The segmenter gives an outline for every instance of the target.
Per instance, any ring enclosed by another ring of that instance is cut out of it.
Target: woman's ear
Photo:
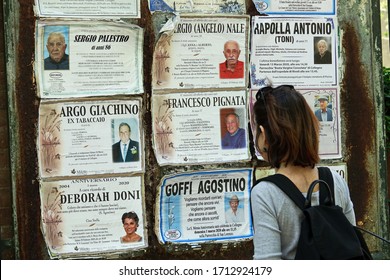
[[[262,142],[258,143],[262,146],[260,147],[267,147],[268,145],[267,136],[266,138],[265,128],[261,125],[259,126],[261,133],[259,139]]]
[[[265,129],[261,124],[259,127],[261,131],[261,134],[264,136],[265,144],[269,144],[267,143],[267,139]]]
[[[261,131],[261,133],[265,133],[263,132],[265,131],[263,126],[261,124],[259,127]]]

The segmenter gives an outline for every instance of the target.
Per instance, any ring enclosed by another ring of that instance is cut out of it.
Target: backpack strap
[[[299,190],[291,180],[287,177],[281,174],[275,174],[261,179],[256,182],[257,183],[261,181],[266,181],[274,183],[277,186],[302,210],[304,210],[305,200],[305,198]]]
[[[302,210],[306,209],[305,208],[305,198],[299,190],[291,180],[287,177],[281,174],[276,174],[269,176],[256,181],[255,185],[261,181],[266,181],[274,183],[277,186]],[[319,173],[319,179],[325,181],[329,185],[333,198],[334,202],[334,185],[333,176],[330,169],[327,167],[318,167]],[[320,184],[320,204],[324,204],[326,200],[328,192],[324,188],[327,187]]]
[[[332,194],[333,201],[335,201],[334,190],[334,183],[333,176],[331,170],[327,167],[318,167],[319,177],[319,179],[325,181],[328,185],[331,191],[331,196]],[[327,196],[325,195],[328,193],[324,188],[326,187],[320,184],[320,204],[322,204],[326,203]]]

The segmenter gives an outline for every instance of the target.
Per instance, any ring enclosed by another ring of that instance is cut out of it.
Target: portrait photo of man
[[[112,145],[112,152],[113,162],[130,162],[139,161],[140,159],[139,142],[131,139],[131,128],[129,124],[125,122],[121,122],[119,126],[119,135],[120,141],[119,141]]]
[[[47,38],[46,45],[48,56],[44,60],[44,70],[69,70],[69,56],[66,52],[67,46],[64,34],[60,32],[55,31],[50,33]]]
[[[222,149],[234,149],[245,148],[246,146],[246,133],[245,129],[241,128],[240,125],[240,120],[239,115],[233,112],[229,112],[231,113],[227,113],[224,117],[226,128],[226,132],[222,138],[221,143]]]
[[[319,106],[320,108],[315,111],[315,115],[320,122],[327,121],[333,121],[332,109],[330,108],[329,107],[329,97],[325,95],[321,95],[323,96],[319,96],[317,100],[318,100]]]
[[[225,41],[223,53],[225,58],[224,62],[220,63],[219,67],[220,79],[233,79],[244,78],[244,62],[239,60],[239,58],[241,51],[238,42],[233,40],[230,40],[226,42]]]
[[[230,197],[229,202],[229,206],[230,206],[227,211],[226,209],[225,216],[225,221],[228,223],[235,223],[244,222],[245,218],[244,217],[244,212],[242,208],[238,206],[240,206],[240,202],[238,196],[234,194]]]

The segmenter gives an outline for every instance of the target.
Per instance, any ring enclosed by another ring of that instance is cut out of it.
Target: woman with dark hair
[[[136,233],[137,229],[139,225],[139,219],[136,213],[132,211],[131,212],[127,212],[122,215],[122,221],[124,229],[126,233],[126,235],[120,238],[121,243],[138,242],[142,241],[142,237]]]
[[[254,143],[264,160],[270,163],[277,173],[284,175],[294,183],[302,194],[305,195],[311,183],[319,178],[318,170],[316,166],[320,159],[318,154],[319,146],[319,123],[313,112],[302,95],[291,86],[284,85],[275,88],[269,87],[258,90],[253,110],[253,116],[256,126],[255,139]],[[303,213],[286,194],[271,182],[262,181],[252,188],[251,197],[251,203],[254,227],[254,259],[294,259],[297,247]],[[336,204],[342,207],[345,215],[351,223],[355,225],[355,216],[347,185],[343,178],[336,172],[332,171]],[[317,205],[319,200],[318,185],[313,194],[312,205]]]

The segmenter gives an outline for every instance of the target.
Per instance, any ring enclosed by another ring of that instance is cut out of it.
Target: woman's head
[[[256,133],[255,144],[258,150],[263,153],[266,160],[274,167],[279,168],[282,163],[305,167],[309,166],[313,167],[319,160],[318,152],[319,142],[319,123],[313,112],[302,95],[291,86],[284,85],[275,88],[267,87],[260,89],[256,95],[256,100],[253,110],[253,115],[256,125]]]
[[[129,212],[125,212],[122,216],[122,222],[126,232],[129,233],[136,232],[139,225],[139,218],[137,214],[135,212],[131,211]]]

